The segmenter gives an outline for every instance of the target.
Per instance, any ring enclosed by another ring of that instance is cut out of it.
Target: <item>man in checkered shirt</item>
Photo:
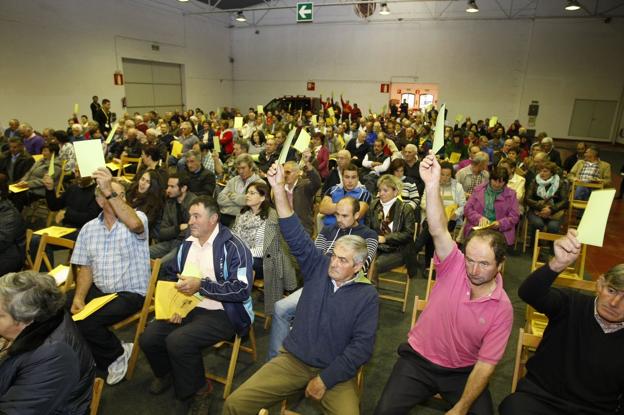
[[[124,187],[113,180],[110,172],[104,168],[100,168],[92,174],[98,185],[96,192],[96,200],[103,212],[96,218],[86,223],[79,233],[70,263],[78,266],[75,292],[68,295],[71,300],[71,313],[75,314],[81,311],[90,300],[108,294],[117,293],[117,297],[83,320],[75,322],[89,345],[98,369],[108,374],[106,383],[113,384],[120,382],[125,376],[133,344],[122,343],[108,327],[124,319],[140,310],[143,304],[150,275],[148,236],[148,220],[144,213],[133,209],[126,203]]]

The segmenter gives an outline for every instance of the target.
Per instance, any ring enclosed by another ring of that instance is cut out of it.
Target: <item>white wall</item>
[[[567,137],[574,98],[619,100],[624,82],[624,55],[620,52],[624,41],[624,23],[614,20],[610,25],[598,20],[558,20],[465,21],[446,21],[325,25],[305,24],[285,26],[259,27],[260,33],[255,35],[254,29],[234,29],[232,35],[234,58],[234,103],[242,108],[268,102],[271,98],[287,94],[306,94],[306,81],[316,81],[317,90],[313,94],[343,93],[364,110],[370,105],[375,113],[387,101],[387,94],[379,93],[379,83],[414,77],[415,82],[439,83],[441,103],[446,103],[451,121],[457,113],[480,118],[497,115],[506,125],[517,118],[526,125],[528,104],[534,99],[540,101],[540,112],[535,128],[556,137]]]
[[[121,99],[124,95],[124,86],[113,86],[113,73],[122,67],[121,61],[123,57],[183,64],[185,101],[188,107],[216,108],[231,100],[232,85],[229,58],[230,34],[228,30],[204,17],[183,17],[180,11],[154,2],[133,0],[39,0],[35,1],[3,0],[0,4],[0,46],[1,50],[0,79],[0,118],[5,126],[8,119],[14,117],[31,122],[36,129],[47,127],[64,128],[76,102],[80,104],[80,112],[91,117],[89,107],[92,95],[111,99],[113,112],[122,113]],[[150,50],[153,43],[161,44],[159,53]]]

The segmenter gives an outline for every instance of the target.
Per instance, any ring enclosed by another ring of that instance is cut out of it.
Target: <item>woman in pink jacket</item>
[[[487,183],[483,183],[475,188],[464,209],[464,213],[466,220],[464,231],[464,236],[467,237],[474,227],[487,227],[499,230],[504,236],[508,245],[513,245],[515,241],[515,234],[516,226],[519,221],[519,207],[515,192],[511,189],[507,187],[509,176],[507,170],[503,167],[496,167],[493,170]]]

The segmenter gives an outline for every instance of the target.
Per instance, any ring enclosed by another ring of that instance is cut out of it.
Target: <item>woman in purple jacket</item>
[[[509,176],[507,170],[502,167],[496,167],[492,171],[488,182],[480,185],[475,188],[464,209],[464,213],[466,220],[464,231],[464,236],[467,237],[473,229],[473,227],[489,227],[495,229],[503,233],[508,245],[513,245],[515,240],[515,232],[516,226],[519,221],[519,207],[515,191],[507,187]]]

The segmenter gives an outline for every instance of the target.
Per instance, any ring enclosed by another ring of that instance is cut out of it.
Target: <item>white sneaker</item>
[[[120,382],[125,376],[127,372],[128,367],[128,363],[133,349],[134,343],[122,343],[123,353],[114,362],[109,365],[108,370],[108,375],[106,381],[108,385],[114,385]]]

